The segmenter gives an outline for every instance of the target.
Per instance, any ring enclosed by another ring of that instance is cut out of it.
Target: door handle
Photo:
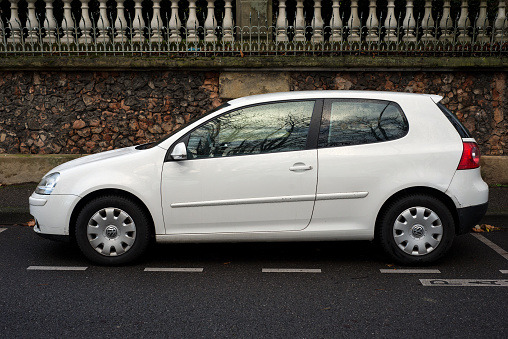
[[[314,168],[310,165],[300,164],[295,164],[288,169],[291,171],[297,172],[311,170]]]

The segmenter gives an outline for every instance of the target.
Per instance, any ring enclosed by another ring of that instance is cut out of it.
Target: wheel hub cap
[[[416,206],[407,209],[398,215],[393,225],[393,237],[398,247],[407,254],[414,256],[419,256],[428,254],[434,250],[441,242],[443,234],[443,225],[438,215],[428,207]]]
[[[87,236],[90,246],[96,251],[102,255],[107,256],[118,256],[123,254],[130,250],[134,244],[136,237],[136,226],[134,222],[127,212],[118,208],[108,207],[97,211],[90,219],[87,226]]]

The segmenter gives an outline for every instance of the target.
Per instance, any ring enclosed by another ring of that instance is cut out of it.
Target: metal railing
[[[375,0],[370,0],[369,7],[359,11],[358,0],[351,0],[349,5],[345,6],[338,0],[327,1],[315,0],[310,11],[304,11],[304,0],[276,1],[273,22],[260,23],[253,19],[247,24],[235,25],[232,0],[226,0],[222,8],[215,8],[214,0],[208,0],[205,6],[198,9],[203,18],[198,18],[196,0],[190,0],[187,8],[179,8],[179,0],[153,0],[148,9],[142,5],[142,0],[135,0],[133,8],[126,8],[123,0],[115,0],[116,8],[107,7],[107,0],[99,0],[97,13],[91,13],[88,1],[80,1],[81,7],[71,6],[72,0],[63,0],[63,14],[58,21],[53,13],[53,1],[46,0],[44,11],[35,9],[36,0],[29,0],[25,13],[18,13],[18,1],[10,0],[10,16],[3,14],[0,23],[0,56],[42,55],[168,55],[173,57],[198,56],[291,55],[358,55],[463,56],[506,55],[508,50],[508,21],[505,1],[500,1],[490,20],[486,0],[479,1],[477,13],[468,13],[468,0],[462,0],[459,7],[453,7],[449,0],[444,0],[442,8],[434,8],[434,17],[431,0],[420,0],[420,10],[416,13],[413,0],[407,0],[404,8],[395,8],[395,0],[388,0],[385,8],[379,8]],[[161,2],[165,4],[165,10],[161,12]],[[220,13],[219,24],[216,12]],[[452,18],[452,11],[458,14]]]

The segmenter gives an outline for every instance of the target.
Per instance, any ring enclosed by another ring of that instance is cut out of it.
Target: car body
[[[59,165],[46,175],[30,198],[30,211],[36,221],[35,231],[44,237],[74,239],[87,258],[99,264],[123,264],[138,258],[153,239],[160,242],[307,241],[354,240],[379,240],[386,253],[397,262],[408,264],[428,263],[442,257],[449,248],[455,235],[465,233],[479,221],[487,209],[488,187],[481,178],[478,146],[467,130],[440,102],[441,97],[436,95],[359,91],[306,91],[258,95],[232,100],[156,143],[124,148],[87,156]]]

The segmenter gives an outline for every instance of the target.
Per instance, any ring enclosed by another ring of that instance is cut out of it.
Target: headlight
[[[58,181],[60,174],[61,173],[56,172],[48,175],[42,178],[41,182],[40,182],[35,190],[35,193],[40,194],[47,195],[51,194]]]

